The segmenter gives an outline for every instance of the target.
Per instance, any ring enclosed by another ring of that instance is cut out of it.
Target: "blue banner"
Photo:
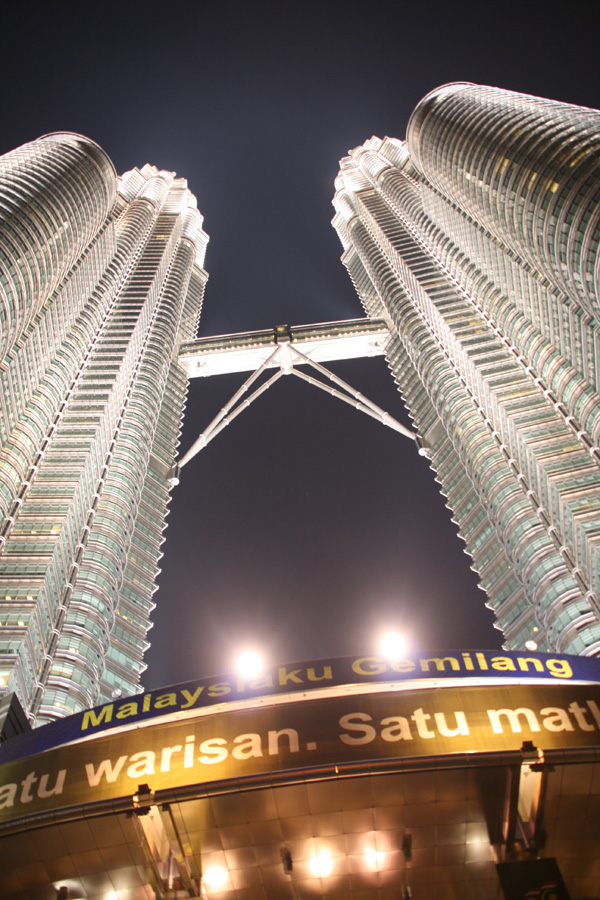
[[[471,679],[486,681],[505,679],[514,681],[533,680],[560,683],[600,683],[600,659],[554,654],[487,650],[483,651],[448,651],[392,661],[373,655],[347,657],[274,666],[251,678],[233,674],[202,679],[118,699],[57,721],[7,741],[0,746],[0,764],[39,753],[104,731],[173,714],[235,701],[349,685],[384,683],[399,684],[424,680]]]

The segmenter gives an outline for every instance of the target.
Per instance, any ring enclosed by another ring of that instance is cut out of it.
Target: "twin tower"
[[[508,646],[594,655],[600,653],[600,112],[472,84],[458,83],[443,86],[423,98],[409,121],[406,141],[373,138],[343,159],[336,183],[334,224],[344,248],[342,257],[369,318],[385,320],[387,358]],[[147,165],[118,177],[108,157],[94,142],[74,134],[50,134],[0,158],[0,692],[16,692],[32,721],[39,724],[139,690],[156,573],[187,382],[177,351],[195,337],[207,274],[203,267],[207,236],[186,181]]]

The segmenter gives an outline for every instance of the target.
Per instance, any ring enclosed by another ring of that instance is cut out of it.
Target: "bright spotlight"
[[[255,677],[263,670],[263,663],[261,657],[257,652],[250,650],[242,652],[238,657],[236,667],[239,674],[246,677]]]
[[[538,647],[537,642],[533,640],[527,640],[525,643],[525,648],[530,651],[536,651]]]
[[[331,873],[333,866],[331,855],[328,851],[322,851],[318,856],[312,859],[309,864],[312,874],[316,877],[326,877]]]
[[[381,637],[380,646],[380,651],[382,656],[389,659],[399,659],[404,657],[407,647],[405,638],[397,632],[388,632]]]
[[[205,871],[202,878],[203,882],[209,889],[217,891],[225,886],[227,879],[227,871],[223,867],[217,866],[212,866]]]

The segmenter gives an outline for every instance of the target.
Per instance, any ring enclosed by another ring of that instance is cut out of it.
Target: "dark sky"
[[[333,186],[340,156],[372,135],[403,137],[409,114],[423,94],[445,81],[470,80],[594,107],[600,106],[597,41],[599,4],[582,1],[565,8],[558,19],[546,3],[383,3],[124,2],[119,3],[17,2],[2,12],[0,153],[52,130],[75,130],[93,138],[108,151],[119,173],[147,161],[185,177],[197,198],[210,239],[206,262],[209,273],[200,336],[361,316],[361,308],[339,259],[341,247],[331,226]],[[493,647],[501,642],[427,463],[407,440],[297,379],[283,379],[189,465],[172,501],[145,684],[148,688],[229,670],[237,650],[252,643],[273,663],[373,651],[379,630],[386,625],[405,630],[416,647]],[[244,379],[243,375],[192,381],[181,448],[185,450]],[[338,364],[335,371],[399,418],[402,403],[383,359]]]

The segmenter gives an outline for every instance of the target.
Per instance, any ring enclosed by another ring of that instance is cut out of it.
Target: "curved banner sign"
[[[0,746],[0,763],[39,752],[112,728],[146,721],[176,712],[187,712],[223,703],[281,694],[357,684],[410,682],[423,680],[474,679],[487,681],[500,679],[545,680],[561,683],[572,682],[600,682],[600,661],[592,658],[556,654],[498,651],[449,651],[391,661],[377,656],[366,655],[275,666],[264,670],[258,677],[248,679],[235,675],[212,677],[152,691],[108,703],[44,726]]]
[[[247,708],[179,718],[105,734],[0,766],[0,822],[70,806],[133,797],[140,785],[148,785],[151,792],[197,786],[201,789],[211,782],[330,766],[331,774],[338,765],[459,753],[519,750],[527,740],[540,749],[600,746],[600,685],[513,684],[455,687],[439,690],[423,689],[317,698],[272,706]]]

